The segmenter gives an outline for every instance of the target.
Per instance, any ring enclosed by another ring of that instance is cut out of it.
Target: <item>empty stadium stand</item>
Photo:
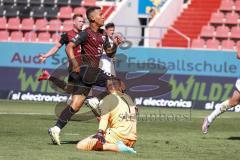
[[[78,13],[85,14],[87,7],[96,5],[96,0],[0,0],[0,41],[14,41],[37,42],[54,42],[59,39],[61,33],[72,29],[72,15]],[[107,6],[102,6],[104,12],[106,12],[105,17],[108,17],[115,8],[111,5]]]
[[[177,29],[178,30],[187,36],[192,39],[196,39],[199,35],[203,26],[208,24],[209,21],[212,13],[217,11],[220,6],[220,4],[221,0],[208,0],[207,3],[203,3],[203,1],[201,0],[192,0],[190,5],[189,5],[187,9],[185,9],[173,24],[173,28]],[[180,36],[175,32],[171,30],[168,30],[162,41],[162,45],[166,47],[187,47],[187,40]]]
[[[177,29],[186,35],[191,38],[191,47],[197,49],[210,49],[233,50],[238,46],[240,46],[240,0],[209,0],[208,3],[204,3],[200,0],[192,0],[192,2],[189,6],[179,17],[175,22],[173,27]],[[163,40],[163,46],[168,47],[187,47],[187,41],[172,31],[168,31]]]

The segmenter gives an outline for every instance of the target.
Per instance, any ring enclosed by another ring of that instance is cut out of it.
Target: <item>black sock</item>
[[[57,126],[61,129],[66,125],[71,118],[76,112],[77,111],[74,111],[72,107],[68,105],[62,112],[56,124],[56,126]]]

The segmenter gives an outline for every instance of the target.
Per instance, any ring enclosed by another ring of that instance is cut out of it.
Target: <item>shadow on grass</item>
[[[228,140],[240,140],[240,137],[230,137],[228,138],[226,139]]]
[[[61,141],[61,145],[74,144],[76,144],[80,141],[78,140],[76,141]],[[57,144],[49,143],[47,144],[50,145],[57,146]]]
[[[80,141],[78,140],[76,141],[61,141],[61,145],[68,144],[76,144]]]
[[[221,140],[219,139],[225,140],[223,139],[228,140],[240,140],[240,137],[232,137],[234,136],[227,138],[213,137],[202,137],[202,139],[210,140],[208,139],[215,140],[213,139],[217,140]]]

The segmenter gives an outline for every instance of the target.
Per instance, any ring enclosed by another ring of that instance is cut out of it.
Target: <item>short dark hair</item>
[[[95,6],[93,7],[89,7],[86,12],[87,19],[90,21],[90,17],[91,13],[95,11],[96,10],[102,9],[99,7]]]
[[[105,29],[111,28],[115,28],[115,24],[111,22],[112,23],[108,23],[105,25]]]
[[[73,15],[73,19],[75,19],[77,17],[82,17],[83,19],[83,15],[81,14],[77,13]]]

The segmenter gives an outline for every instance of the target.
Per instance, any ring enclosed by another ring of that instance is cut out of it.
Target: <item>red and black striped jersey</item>
[[[84,30],[76,35],[72,40],[73,44],[74,42],[76,46],[80,46],[81,45],[82,50],[81,52],[83,60],[83,62],[91,67],[96,67],[96,69],[99,65],[100,58],[103,52],[103,48],[104,50],[105,46],[109,46],[111,47],[106,34],[104,30],[102,29],[100,29],[96,32],[95,32],[89,27]]]
[[[62,46],[63,45],[67,45],[78,33],[73,30],[69,30],[71,31],[64,32],[61,36],[61,40],[60,38],[59,42]],[[81,46],[77,46],[79,47],[74,48],[74,54],[76,57],[81,55]]]

